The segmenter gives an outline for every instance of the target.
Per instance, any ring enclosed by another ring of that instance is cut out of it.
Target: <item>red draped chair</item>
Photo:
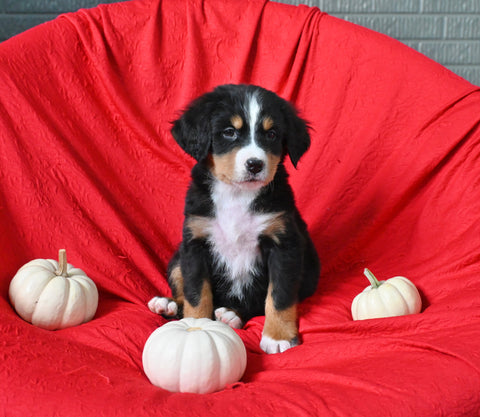
[[[67,14],[0,44],[0,414],[7,416],[248,416],[477,416],[480,405],[480,89],[393,39],[304,6],[297,7],[257,0],[134,0]],[[184,199],[193,160],[182,152],[170,135],[170,123],[190,100],[222,83],[252,83],[268,88],[294,103],[312,126],[312,146],[296,170],[287,163],[297,201],[324,264],[317,293],[299,306],[301,345],[282,354],[266,355],[258,348],[264,317],[255,317],[238,333],[248,349],[248,368],[241,382],[209,395],[171,393],[151,385],[143,372],[141,358],[145,339],[166,320],[150,312],[145,303],[156,294],[169,295],[165,274],[167,262],[180,241]],[[101,290],[96,318],[85,324],[56,332],[35,327],[18,317],[7,299],[10,280],[23,264],[34,258],[55,258],[59,248],[66,248],[71,263],[87,272]],[[421,314],[393,318],[352,321],[350,308],[353,297],[368,285],[362,273],[367,266],[381,279],[403,274],[416,284],[424,301]]]

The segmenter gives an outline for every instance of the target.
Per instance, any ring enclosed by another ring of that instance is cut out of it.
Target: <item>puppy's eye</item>
[[[237,137],[237,133],[236,129],[232,127],[227,127],[229,128],[224,129],[222,133],[222,135],[225,139],[230,140],[235,140]]]
[[[275,140],[277,138],[277,134],[275,130],[273,129],[271,129],[266,132],[266,134],[267,138],[271,140]]]

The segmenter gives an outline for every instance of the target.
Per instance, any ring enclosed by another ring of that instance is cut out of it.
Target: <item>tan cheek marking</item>
[[[199,304],[193,307],[185,298],[184,305],[184,317],[203,318],[207,318],[211,319],[213,315],[213,297],[210,283],[205,280],[202,286],[201,294]]]
[[[183,288],[184,284],[183,275],[182,276],[180,265],[176,265],[172,270],[169,277],[169,284],[171,288],[174,300],[179,306],[183,305],[184,301],[184,295]]]
[[[265,308],[265,321],[263,334],[275,340],[285,340],[290,341],[298,336],[297,317],[297,306],[295,302],[292,306],[280,311],[275,308],[272,293],[272,284],[270,284],[268,290]]]
[[[268,116],[264,118],[262,122],[263,129],[266,131],[270,130],[274,125],[273,119],[270,117]]]
[[[238,152],[237,148],[226,154],[218,155],[212,155],[212,165],[211,170],[213,175],[220,180],[230,184],[234,178],[235,164],[236,156]]]
[[[286,229],[285,221],[283,217],[284,212],[280,212],[271,220],[266,228],[263,233],[265,235],[271,238],[276,244],[280,244],[279,235],[285,233]]]
[[[267,153],[268,167],[268,172],[266,180],[266,184],[272,181],[276,173],[278,165],[282,159],[280,158],[282,157]]]
[[[230,121],[232,125],[235,129],[240,130],[243,126],[243,119],[238,115],[234,115],[230,120]]]
[[[190,231],[192,236],[191,239],[201,239],[209,237],[209,232],[208,232],[210,224],[210,219],[206,217],[198,216],[190,216],[185,220],[186,226]]]

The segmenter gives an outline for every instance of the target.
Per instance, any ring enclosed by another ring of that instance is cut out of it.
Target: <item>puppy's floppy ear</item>
[[[180,118],[173,122],[173,126],[171,132],[175,140],[186,153],[190,155],[198,161],[205,159],[210,151],[211,146],[212,134],[211,117],[215,107],[213,98],[211,93],[202,96],[192,102]]]
[[[285,147],[294,167],[296,168],[298,162],[305,152],[309,149],[311,141],[310,142],[309,127],[306,121],[299,117],[297,110],[289,103],[285,101],[284,103],[283,112],[287,126]]]

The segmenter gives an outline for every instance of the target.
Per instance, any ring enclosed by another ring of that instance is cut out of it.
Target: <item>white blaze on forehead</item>
[[[247,96],[247,107],[246,105],[248,116],[248,120],[250,131],[250,135],[251,143],[255,143],[255,137],[256,127],[259,121],[261,108],[260,102],[257,93],[253,93]]]
[[[235,179],[239,181],[243,180],[248,174],[246,171],[246,161],[252,158],[262,160],[266,165],[268,161],[266,152],[257,144],[255,139],[257,126],[260,122],[261,108],[261,103],[257,93],[255,92],[248,95],[247,96],[245,104],[245,110],[247,114],[247,121],[250,133],[250,139],[249,143],[237,152],[235,160]],[[258,175],[258,180],[264,180],[266,176],[266,170]]]

